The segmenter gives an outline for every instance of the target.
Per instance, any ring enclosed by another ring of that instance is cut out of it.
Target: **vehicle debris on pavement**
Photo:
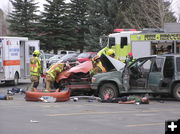
[[[30,120],[31,123],[39,123],[39,121],[34,120]]]
[[[56,98],[55,98],[51,96],[43,96],[39,99],[46,103],[52,103],[56,102]]]
[[[19,88],[13,87],[15,88],[9,89],[7,90],[7,94],[11,95],[15,95],[17,93],[23,94],[27,91],[23,90],[25,89]]]
[[[13,97],[8,95],[1,95],[0,93],[0,100],[13,100]]]
[[[78,100],[77,96],[76,98],[75,96],[72,100],[75,102],[79,101]]]
[[[89,102],[93,102],[94,100],[99,101],[101,101],[101,98],[93,96],[74,96],[69,98],[71,99],[69,100],[73,100],[75,102],[79,100],[87,100]]]
[[[44,92],[44,90],[40,90],[32,92],[33,91],[26,91],[25,96],[25,100],[28,101],[42,101],[47,102],[45,101],[49,102],[48,101],[52,102],[56,101],[54,102],[61,102],[68,101],[70,96],[70,90],[66,89],[68,90],[61,90],[63,91],[55,90],[50,90],[50,92]]]

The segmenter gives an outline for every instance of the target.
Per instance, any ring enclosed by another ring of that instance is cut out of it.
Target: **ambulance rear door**
[[[3,55],[3,63],[5,74],[5,80],[14,80],[15,76],[17,78],[18,76],[18,79],[21,74],[20,73],[20,54],[19,39],[17,38],[6,37],[3,41],[4,41],[3,46],[4,44],[3,49],[4,49],[3,52],[4,52]]]
[[[25,77],[28,77],[29,75],[29,68],[30,58],[32,55],[34,51],[35,50],[39,50],[40,48],[40,44],[39,40],[28,40],[30,41],[26,41],[24,47],[24,56],[25,54],[23,61],[24,59],[24,65],[22,64],[21,68],[25,69],[24,70]]]

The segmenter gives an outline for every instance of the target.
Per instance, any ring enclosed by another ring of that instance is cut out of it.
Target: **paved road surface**
[[[3,100],[0,101],[0,134],[164,134],[165,128],[165,120],[175,120],[180,118],[180,102],[167,100],[161,102],[154,100],[151,101],[149,105],[123,104],[100,103],[96,101],[90,102],[86,100],[80,100],[76,102],[71,101],[54,103],[32,102],[28,102],[24,100],[24,95],[17,94],[14,96],[14,100],[7,101]],[[6,93],[6,89],[13,87],[5,86],[0,86],[0,93]],[[28,81],[20,84],[18,87],[25,88],[30,83]],[[37,121],[36,124],[30,121]]]

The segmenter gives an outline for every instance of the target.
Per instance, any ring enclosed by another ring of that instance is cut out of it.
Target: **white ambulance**
[[[11,82],[13,83],[11,84],[17,85],[20,79],[28,78],[29,74],[29,65],[30,57],[31,57],[34,50],[39,50],[40,46],[38,45],[40,44],[38,40],[28,40],[28,38],[24,37],[1,37],[0,35],[0,83]]]

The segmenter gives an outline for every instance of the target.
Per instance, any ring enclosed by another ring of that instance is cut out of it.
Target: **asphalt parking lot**
[[[80,100],[76,102],[72,101],[51,103],[35,102],[28,102],[24,100],[24,95],[16,94],[14,96],[14,100],[0,100],[0,134],[65,134],[153,134],[165,134],[165,120],[176,120],[180,118],[180,104],[178,101],[170,100],[165,100],[161,101],[157,100],[151,100],[149,104],[143,104],[139,105],[133,104],[122,104],[102,103],[95,101],[89,102],[86,100]],[[5,93],[7,89],[12,87],[0,86],[0,93]],[[22,83],[18,87],[25,88],[30,83]]]

